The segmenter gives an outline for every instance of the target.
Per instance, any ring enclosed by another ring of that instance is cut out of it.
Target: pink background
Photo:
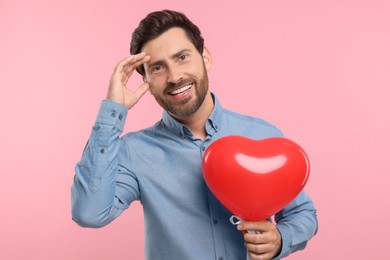
[[[317,205],[320,224],[319,233],[309,244],[306,250],[293,255],[288,259],[390,259],[388,248],[389,220],[389,174],[390,118],[389,114],[390,80],[390,1],[236,1],[232,3],[212,1],[92,1],[24,1],[0,0],[0,62],[1,110],[0,158],[1,162],[0,205],[0,259],[143,259],[144,240],[142,207],[137,202],[117,220],[105,228],[94,230],[80,228],[70,220],[70,188],[74,174],[73,167],[79,159],[95,118],[100,101],[104,98],[109,78],[116,62],[127,55],[131,33],[141,19],[150,11],[171,8],[185,12],[201,29],[214,59],[213,69],[210,73],[211,87],[226,108],[266,119],[280,127],[287,137],[301,144],[306,150],[311,160],[312,172],[306,189]],[[129,114],[126,131],[134,130],[151,125],[161,117],[161,110],[148,93]],[[138,76],[130,84],[139,84]]]

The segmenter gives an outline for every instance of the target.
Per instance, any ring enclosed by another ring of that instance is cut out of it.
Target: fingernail
[[[242,230],[242,225],[237,225],[237,229],[240,230]]]

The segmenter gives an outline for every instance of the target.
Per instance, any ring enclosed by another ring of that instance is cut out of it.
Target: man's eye
[[[162,67],[163,66],[155,66],[152,68],[152,72],[154,73],[158,73],[157,72],[161,71]]]
[[[188,55],[187,54],[183,54],[178,58],[182,61],[184,60],[187,59]]]

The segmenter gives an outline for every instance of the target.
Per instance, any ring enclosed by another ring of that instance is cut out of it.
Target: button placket
[[[211,227],[213,231],[214,246],[216,255],[219,256],[217,259],[223,259],[226,257],[225,253],[226,251],[224,247],[224,238],[222,228],[223,228],[219,223],[219,208],[217,200],[215,199],[210,190],[207,190],[207,197],[209,205],[209,211],[210,221]]]

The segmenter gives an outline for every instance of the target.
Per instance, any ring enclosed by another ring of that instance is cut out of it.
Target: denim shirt
[[[246,249],[244,245],[243,234],[229,222],[230,213],[218,201],[209,190],[204,181],[201,168],[202,157],[209,145],[219,138],[230,135],[239,135],[254,139],[259,139],[283,135],[278,129],[263,120],[234,113],[223,108],[214,94],[214,108],[205,126],[207,136],[204,141],[194,137],[188,127],[180,123],[164,110],[162,119],[150,128],[127,134],[121,137],[128,111],[126,107],[108,100],[102,101],[94,127],[81,159],[75,167],[75,176],[71,191],[72,199],[72,219],[82,227],[102,227],[114,220],[135,200],[139,200],[143,205],[145,226],[145,259],[193,260],[235,260],[246,259]],[[316,211],[309,196],[303,191],[297,198],[275,215],[275,220],[282,237],[282,249],[277,259],[287,256],[293,252],[304,248],[307,242],[317,231]]]

